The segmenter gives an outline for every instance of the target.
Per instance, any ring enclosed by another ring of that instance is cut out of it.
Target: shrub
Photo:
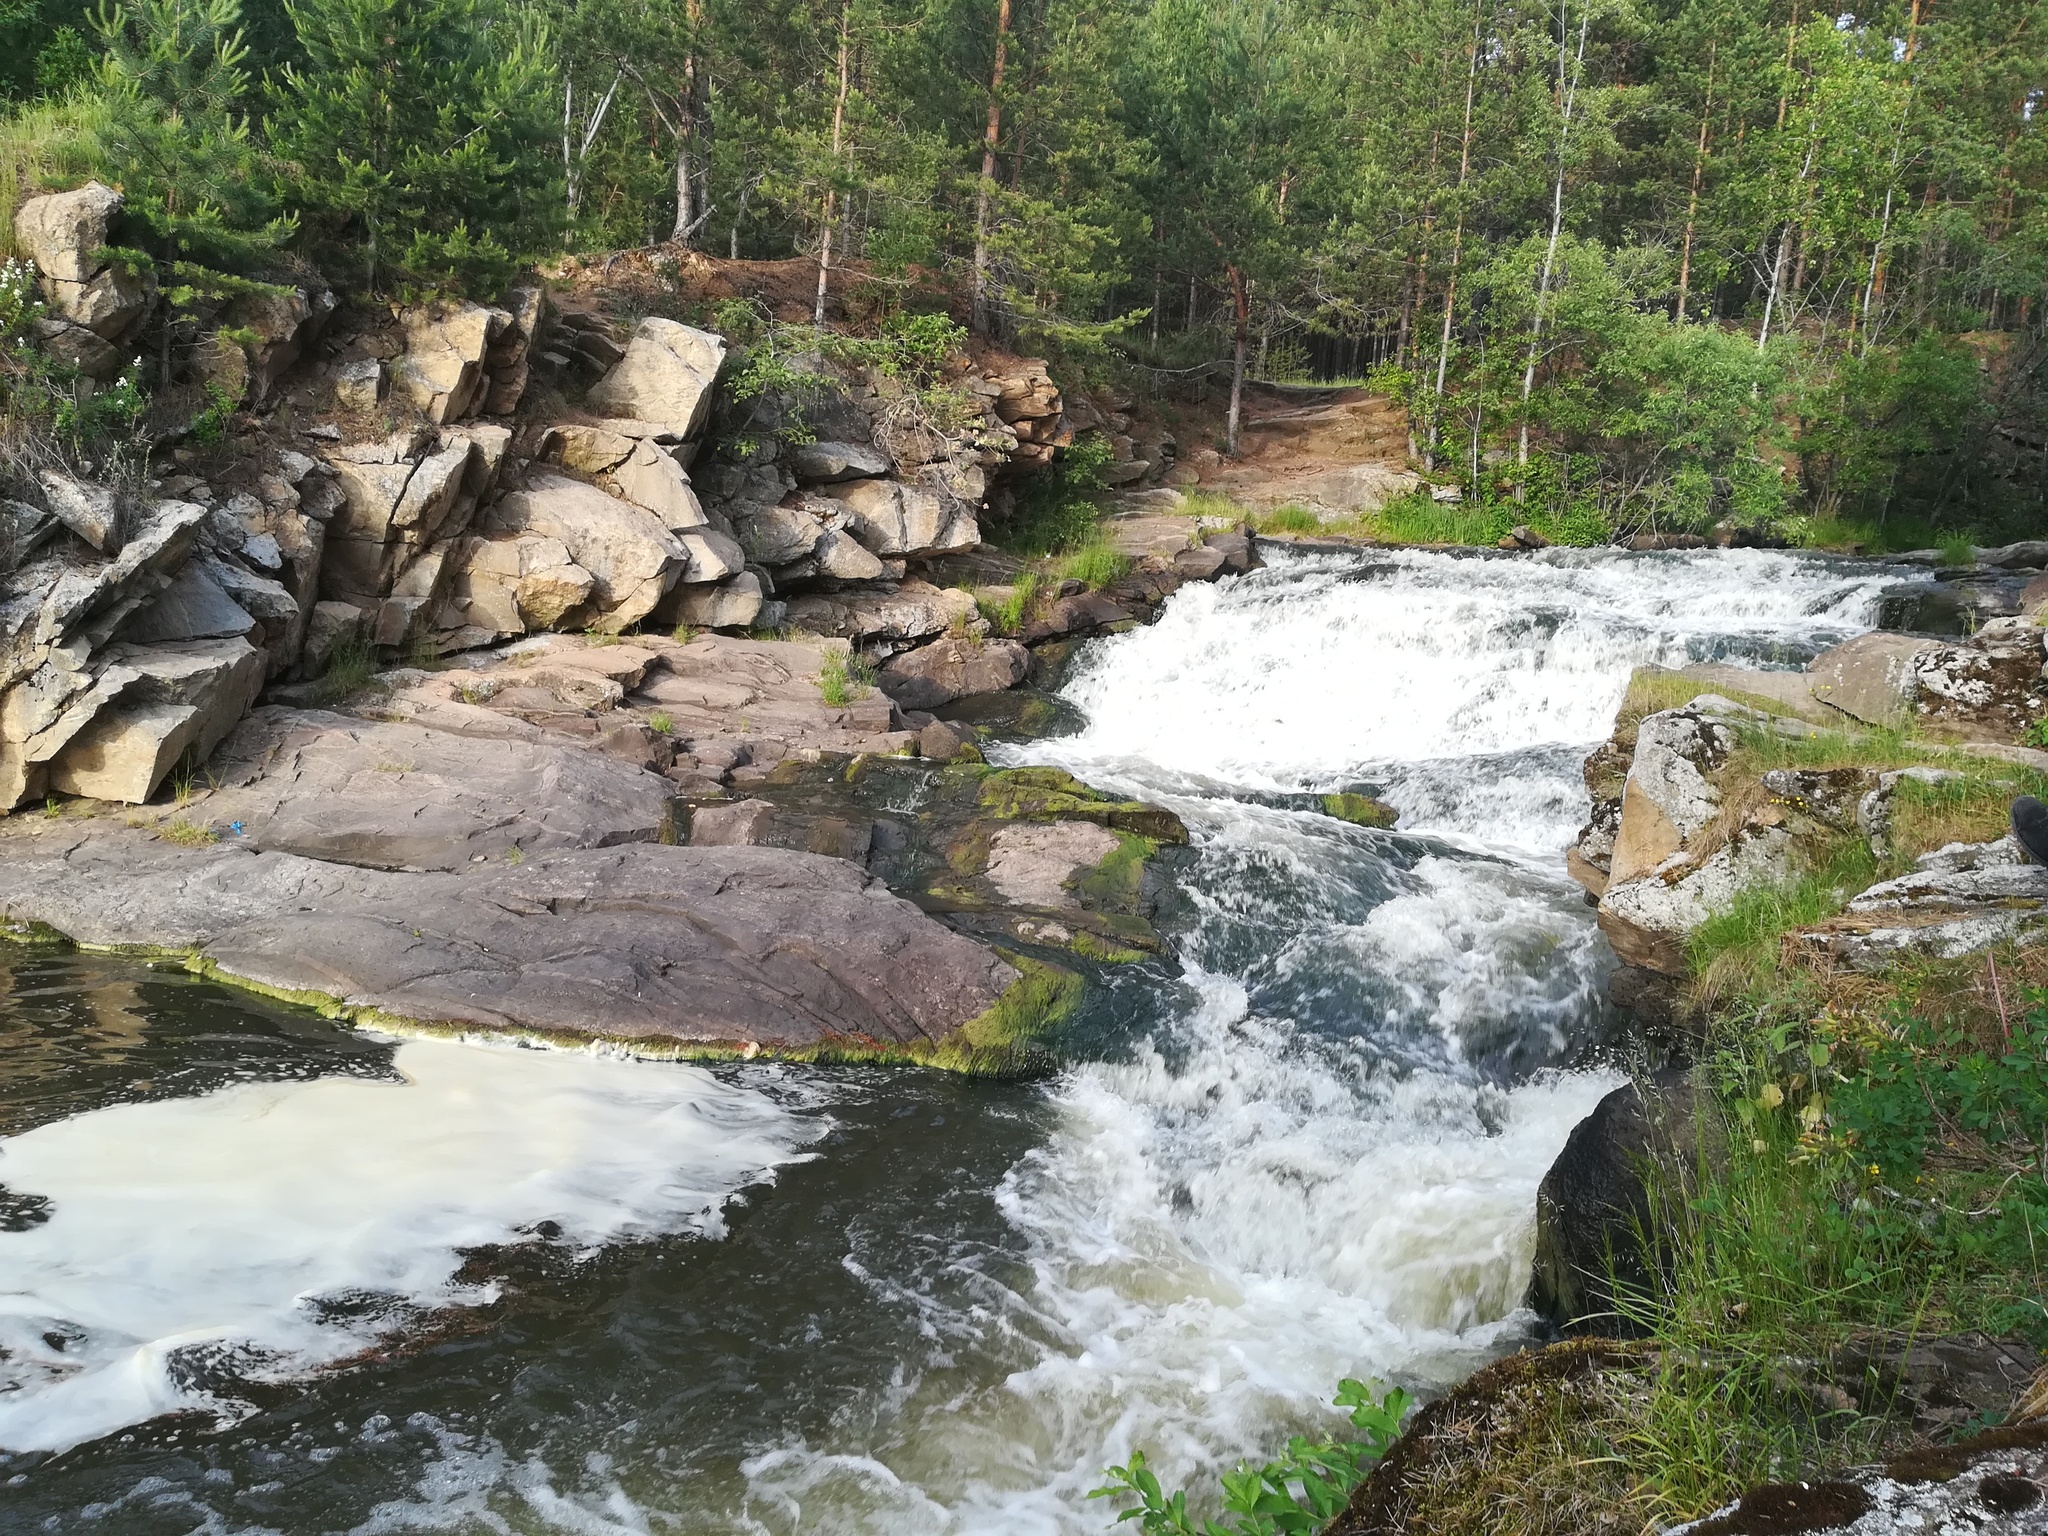
[[[1243,1464],[1221,1477],[1224,1513],[1236,1517],[1229,1525],[1212,1519],[1198,1522],[1189,1512],[1186,1491],[1166,1494],[1141,1451],[1134,1452],[1130,1464],[1108,1468],[1109,1483],[1091,1492],[1090,1497],[1137,1501],[1119,1516],[1119,1523],[1136,1520],[1145,1536],[1312,1536],[1342,1510],[1350,1494],[1395,1441],[1412,1402],[1406,1392],[1394,1387],[1377,1397],[1364,1383],[1348,1378],[1340,1383],[1335,1406],[1349,1410],[1350,1423],[1363,1434],[1359,1441],[1316,1441],[1303,1436],[1292,1437],[1283,1456],[1256,1468]]]

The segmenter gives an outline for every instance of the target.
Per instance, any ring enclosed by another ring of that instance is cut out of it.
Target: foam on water
[[[544,1222],[549,1240],[582,1248],[683,1230],[717,1235],[728,1197],[801,1152],[820,1127],[694,1068],[422,1039],[398,1046],[392,1080],[331,1077],[308,1082],[246,1083],[194,1098],[120,1105],[45,1125],[0,1143],[0,1177],[14,1193],[45,1196],[53,1210],[45,1223],[0,1238],[0,1449],[60,1449],[162,1413],[192,1407],[234,1412],[201,1384],[217,1367],[236,1377],[288,1377],[357,1353],[419,1310],[487,1300],[490,1293],[455,1281],[464,1250],[528,1238]]]

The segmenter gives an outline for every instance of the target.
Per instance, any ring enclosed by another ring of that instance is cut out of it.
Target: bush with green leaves
[[[1115,455],[1111,443],[1099,434],[1088,434],[1058,453],[1051,465],[1021,484],[1009,515],[991,521],[994,542],[1014,553],[1038,557],[1064,554],[1077,550],[1095,538],[1102,494],[1107,489],[1106,472]]]
[[[1363,1382],[1348,1378],[1341,1382],[1334,1405],[1348,1411],[1351,1426],[1361,1434],[1357,1440],[1291,1438],[1283,1456],[1255,1467],[1245,1463],[1222,1475],[1222,1509],[1230,1522],[1199,1518],[1190,1511],[1187,1491],[1166,1492],[1139,1450],[1127,1465],[1108,1468],[1109,1481],[1089,1496],[1134,1502],[1118,1516],[1118,1523],[1137,1521],[1143,1536],[1313,1536],[1342,1510],[1351,1493],[1392,1446],[1413,1403],[1406,1391],[1394,1386],[1378,1395]]]

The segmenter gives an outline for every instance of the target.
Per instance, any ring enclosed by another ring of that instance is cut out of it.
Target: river
[[[1264,572],[1177,593],[1156,625],[1090,644],[1064,688],[1089,723],[1074,737],[1001,749],[1173,807],[1193,834],[1160,919],[1180,962],[1119,967],[1060,1046],[1068,1064],[1049,1080],[997,1083],[880,1069],[717,1068],[367,1035],[164,968],[35,948],[0,955],[0,1531],[239,1532],[1081,1533],[1107,1530],[1111,1512],[1086,1497],[1105,1465],[1143,1446],[1171,1486],[1334,1420],[1326,1401],[1346,1374],[1439,1389],[1522,1338],[1535,1186],[1572,1126],[1616,1081],[1603,983],[1612,959],[1560,858],[1587,805],[1579,763],[1608,728],[1633,666],[1703,660],[1786,667],[1872,625],[1895,571],[1772,551],[1643,555],[1554,551],[1514,560],[1417,552],[1279,557]],[[1374,790],[1402,811],[1398,831],[1368,831],[1295,806],[1330,789]]]

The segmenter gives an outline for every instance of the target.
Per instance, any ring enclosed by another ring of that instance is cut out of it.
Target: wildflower
[[[1881,1173],[1880,1164],[1872,1163],[1867,1166],[1867,1171],[1873,1177],[1878,1177]]]

